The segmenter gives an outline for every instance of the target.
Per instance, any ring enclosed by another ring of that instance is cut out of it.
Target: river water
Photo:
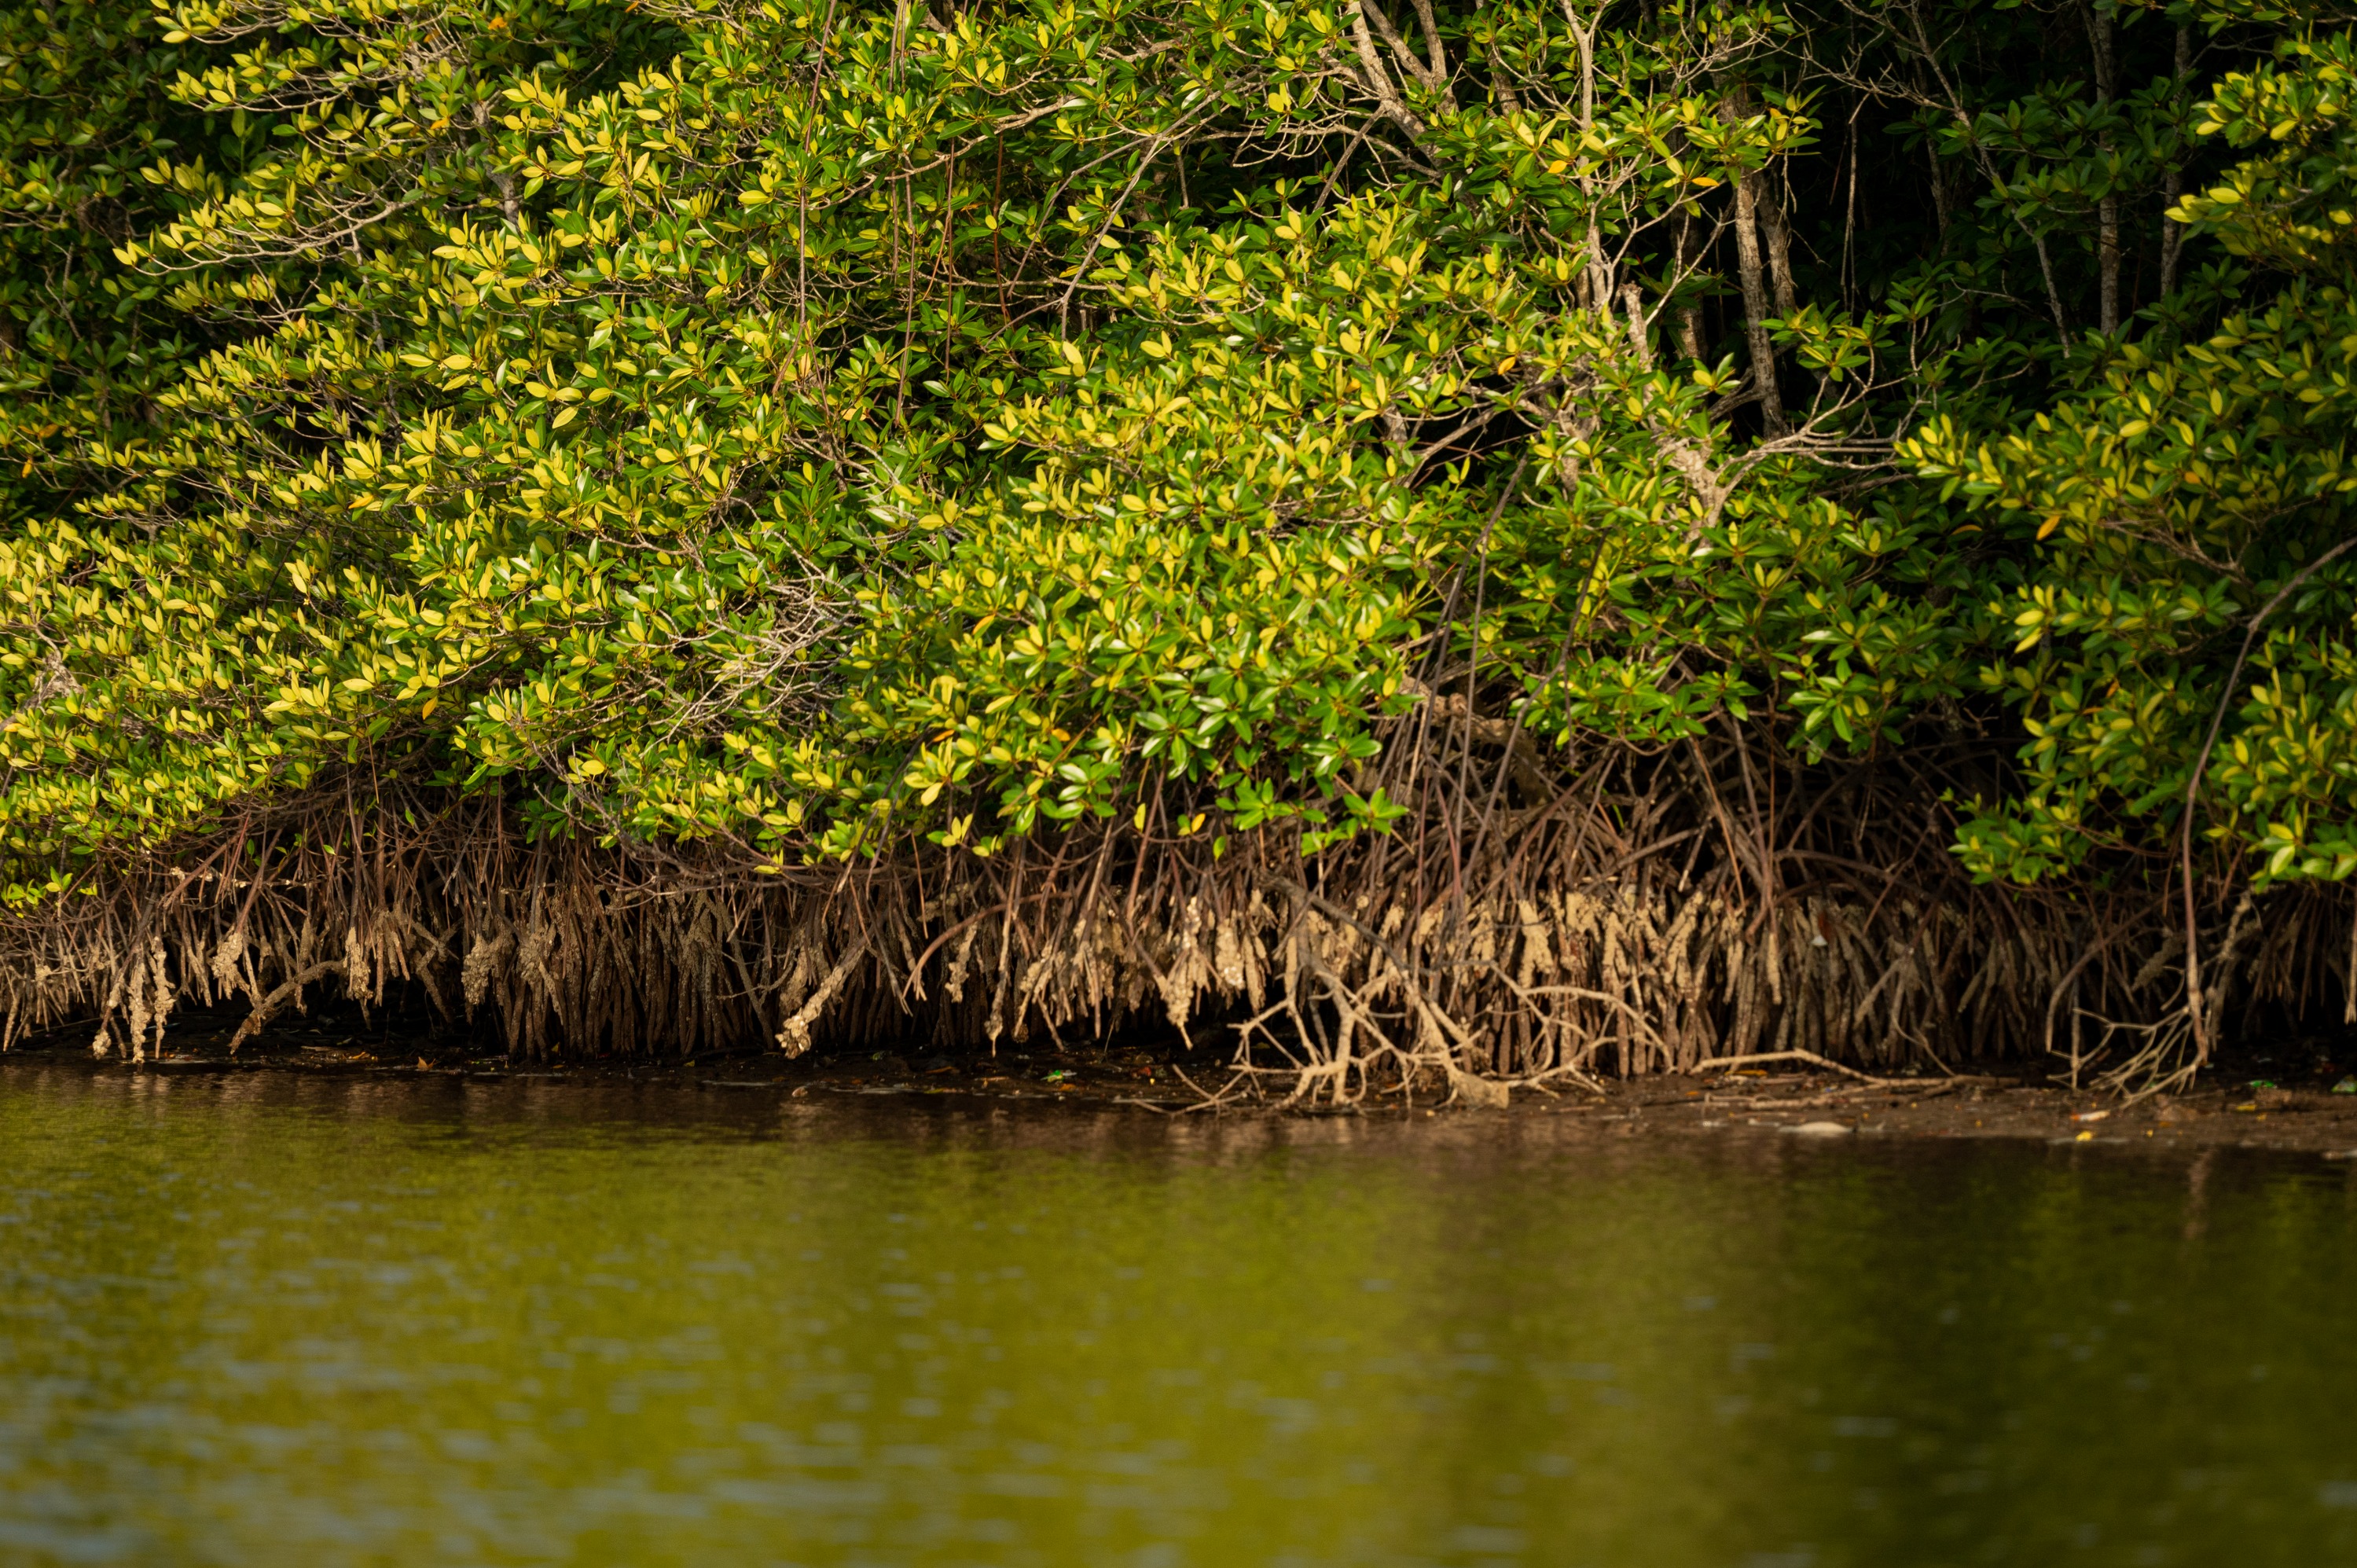
[[[2357,1562],[2357,1196],[2343,1167],[2294,1156],[1978,1144],[1619,1136],[1539,1115],[1314,1122],[1162,1119],[1143,1112],[528,1081],[111,1073],[0,1066],[0,1563],[1242,1565],[1578,1564],[1712,1568]]]

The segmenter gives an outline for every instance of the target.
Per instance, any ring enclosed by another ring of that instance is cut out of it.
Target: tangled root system
[[[234,1047],[320,991],[377,1006],[398,986],[527,1058],[630,1056],[764,1045],[794,1055],[828,1041],[977,1047],[1047,1035],[1066,1042],[1165,1020],[1232,1065],[1230,1089],[1346,1103],[1386,1086],[1441,1083],[1464,1100],[1494,1101],[1508,1084],[1694,1069],[1739,1057],[1803,1051],[1867,1070],[2046,1053],[2127,1088],[2189,1069],[2180,920],[2161,880],[2126,875],[2104,896],[1975,886],[1957,869],[1925,779],[1894,765],[1767,768],[1740,736],[1657,756],[1614,750],[1575,771],[1551,768],[1505,725],[1459,716],[1387,758],[1395,797],[1418,807],[1394,827],[1304,857],[1297,832],[1175,833],[1176,808],[1023,841],[990,859],[954,850],[766,874],[733,845],[628,847],[529,841],[500,800],[407,789],[363,799],[355,781],[253,813],[176,853],[95,872],[82,889],[0,926],[0,1001],[7,1039],[81,1019],[98,1053],[143,1060],[160,1050],[176,1007],[247,1005]],[[2345,994],[2335,938],[2350,917],[2314,891],[2239,901],[2204,939],[2209,1005],[2266,1001],[2295,1011]]]

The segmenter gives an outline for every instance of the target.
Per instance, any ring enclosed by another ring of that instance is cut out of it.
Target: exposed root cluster
[[[631,1055],[766,1044],[792,1055],[828,1040],[975,1047],[1046,1033],[1064,1041],[1164,1019],[1233,1069],[1226,1091],[1342,1104],[1395,1088],[1493,1101],[1506,1086],[1702,1067],[1733,1058],[1800,1052],[1867,1070],[2043,1051],[2117,1088],[2160,1081],[2189,1068],[2179,930],[2159,889],[2108,900],[1974,886],[1953,868],[1937,825],[1876,809],[1908,793],[1906,778],[1792,770],[1770,802],[1726,809],[1741,759],[1732,750],[1679,760],[1616,753],[1577,775],[1534,777],[1526,745],[1462,723],[1394,782],[1425,808],[1398,827],[1304,859],[1294,836],[1274,831],[1226,839],[1090,823],[987,859],[956,852],[765,875],[730,847],[617,849],[527,841],[500,801],[432,795],[309,797],[240,822],[169,858],[112,868],[79,893],[0,927],[0,1005],[7,1038],[83,1018],[98,1053],[152,1057],[177,1006],[248,1005],[237,1046],[323,988],[374,1007],[400,988],[450,1021],[475,1021],[522,1057]],[[2240,901],[2211,941],[2209,1005],[2259,999],[2298,1008],[2345,987],[2340,967],[2318,961],[2349,918],[2321,893]]]

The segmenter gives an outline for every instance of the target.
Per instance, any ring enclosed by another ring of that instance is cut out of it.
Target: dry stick
[[[1901,1086],[1900,1081],[1870,1075],[1807,1050],[1792,1049],[1774,1052],[1747,1054],[1731,1058],[1710,1059],[1696,1064],[1696,1070],[1729,1070],[1748,1066],[1789,1061],[1801,1061],[1845,1075],[1867,1084],[1881,1087]]]
[[[331,973],[341,973],[345,967],[341,961],[327,961],[304,970],[276,988],[255,1005],[231,1037],[228,1047],[229,1055],[234,1056],[242,1045],[259,1032],[285,1004],[298,995],[302,988]]]
[[[1004,187],[1006,136],[1002,134],[994,138],[996,158],[993,191],[993,220],[991,232],[992,256],[992,273],[998,289],[1003,331],[1011,325],[1011,308],[1006,271],[1001,254],[1000,239],[1001,227],[998,217],[1004,207]]]
[[[1134,175],[1108,210],[1108,220],[1092,238],[1073,273],[1072,279],[1059,306],[1060,334],[1069,338],[1071,306],[1086,279],[1089,266],[1111,230],[1119,224],[1121,210],[1164,149],[1177,142],[1189,125],[1189,117],[1182,117],[1169,131],[1151,138]],[[1201,119],[1210,113],[1208,108],[1190,118]]]
[[[1857,118],[1866,105],[1862,98],[1854,109],[1849,122],[1848,176],[1842,252],[1837,279],[1841,298],[1846,308],[1852,308],[1856,280],[1855,243],[1857,231],[1859,166],[1859,142]]]
[[[1385,116],[1379,111],[1364,121],[1336,160],[1309,210],[1313,216],[1321,212],[1333,194],[1340,178],[1361,145],[1365,141],[1374,124]]]
[[[1188,1112],[1214,1110],[1223,1103],[1232,1094],[1251,1082],[1250,1074],[1243,1072],[1235,1073],[1227,1084],[1216,1093],[1206,1091],[1184,1072],[1183,1069],[1173,1063],[1172,1069],[1176,1075],[1200,1097],[1196,1104],[1184,1108]]]
[[[2357,535],[2352,535],[2324,553],[2285,583],[2251,619],[2217,705],[2186,791],[2184,818],[2180,838],[2180,859],[2185,919],[2187,1004],[2190,1011],[2198,1066],[2210,1058],[2211,1044],[2200,966],[2196,894],[2193,876],[2192,839],[2199,789],[2256,635],[2264,622],[2293,593],[2327,564],[2357,544]]]
[[[916,959],[911,968],[909,981],[901,988],[904,995],[909,987],[917,983],[924,966],[941,948],[959,933],[977,922],[1003,910],[1006,907],[1003,901],[979,909],[948,928],[931,941]]]

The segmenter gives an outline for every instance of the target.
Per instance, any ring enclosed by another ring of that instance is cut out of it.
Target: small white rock
[[[1814,1121],[1787,1127],[1781,1130],[1790,1134],[1815,1137],[1827,1137],[1849,1135],[1854,1130],[1848,1126],[1833,1121]]]

